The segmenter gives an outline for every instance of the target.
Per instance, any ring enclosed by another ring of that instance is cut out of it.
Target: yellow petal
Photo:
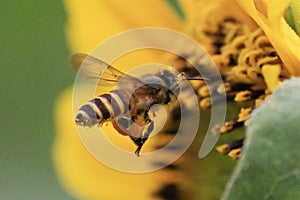
[[[262,68],[262,73],[264,77],[264,79],[270,92],[272,92],[282,83],[279,81],[279,77],[281,70],[281,66],[279,65],[275,65],[265,64]]]
[[[237,0],[243,8],[256,22],[263,30],[276,50],[282,60],[285,64],[287,68],[292,75],[300,75],[300,39],[297,35],[289,26],[284,19],[283,15],[286,9],[290,2],[289,0]]]
[[[205,0],[199,1],[201,0],[179,0],[180,4],[184,11],[186,20],[188,24],[189,28],[194,28],[202,22],[204,22],[208,19],[212,19],[217,22],[224,19],[226,17],[233,17],[238,20],[247,24],[251,30],[258,26],[255,23],[239,5],[236,1],[232,0],[217,0],[211,1]]]
[[[105,0],[91,0],[87,1],[81,0],[64,0],[68,18],[68,22],[66,30],[69,44],[74,52],[89,52],[104,40],[113,35],[129,29],[141,27],[153,26],[169,28],[179,30],[181,25],[179,18],[167,3],[166,1],[153,1],[141,0],[137,1],[131,0],[122,1],[114,0],[109,1]]]
[[[167,66],[171,64],[172,58],[174,58],[174,54],[165,51],[153,49],[145,49],[141,50],[136,50],[121,56],[116,59],[112,64],[114,67],[122,69],[121,71],[126,72],[139,66],[142,65],[149,63],[159,63]]]

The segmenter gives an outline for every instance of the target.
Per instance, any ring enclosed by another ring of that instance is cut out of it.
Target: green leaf
[[[253,199],[300,199],[300,147],[299,149],[300,137],[300,78],[294,78],[284,82],[274,93],[271,97],[258,108],[254,110],[248,122],[248,127],[246,133],[246,141],[244,147],[242,156],[227,186],[222,199],[228,200]]]
[[[295,30],[299,36],[300,34],[300,0],[292,0],[292,9],[293,17],[295,26]]]
[[[293,13],[293,9],[291,4],[287,9],[284,16],[286,21],[292,29],[296,31],[294,18]]]
[[[179,0],[167,0],[167,1],[172,7],[172,8],[181,19],[184,19],[185,17],[184,13],[178,1]]]

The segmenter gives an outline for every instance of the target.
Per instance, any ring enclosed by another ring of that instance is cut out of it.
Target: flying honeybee
[[[72,66],[77,72],[82,65],[86,70],[83,76],[88,79],[97,78],[101,87],[101,83],[112,83],[116,85],[116,89],[110,92],[101,95],[89,101],[80,108],[75,119],[75,123],[80,126],[89,127],[101,124],[106,121],[111,121],[115,129],[122,135],[128,135],[137,146],[135,153],[138,156],[143,145],[151,133],[154,127],[153,121],[149,118],[149,109],[155,104],[167,104],[179,94],[180,90],[180,82],[184,80],[204,80],[205,78],[186,78],[183,73],[176,73],[175,70],[162,70],[152,75],[148,75],[140,78],[125,74],[101,60],[86,54],[78,53],[71,55],[70,60]],[[97,74],[88,72],[89,66],[96,66],[99,68]]]

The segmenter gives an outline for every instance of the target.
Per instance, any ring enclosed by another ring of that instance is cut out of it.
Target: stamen
[[[244,90],[246,91],[242,91],[238,93],[237,93],[234,99],[237,102],[242,102],[247,101],[258,98],[260,95],[264,94],[264,91],[262,90],[251,91],[249,90]]]
[[[212,102],[211,103],[211,98],[210,97],[206,97],[204,98],[201,100],[200,100],[199,104],[201,108],[209,108],[210,107]]]
[[[237,148],[239,149],[234,149],[228,153],[228,156],[234,159],[234,160],[238,160],[240,158],[241,154],[241,148]]]
[[[243,146],[244,140],[244,138],[236,140],[230,142],[226,144],[221,145],[216,148],[219,152],[223,154],[227,154],[231,152],[232,150],[239,149]]]
[[[270,42],[268,38],[260,28],[250,31],[248,27],[234,18],[226,18],[217,22],[213,20],[209,20],[204,24],[196,28],[193,33],[195,38],[204,46],[215,62],[224,81],[224,85],[214,85],[213,78],[209,77],[212,80],[209,86],[204,83],[193,83],[193,87],[198,95],[200,108],[208,109],[212,104],[219,103],[222,95],[226,95],[227,101],[232,101],[241,102],[254,100],[255,104],[254,108],[242,108],[237,117],[226,122],[222,125],[218,125],[213,128],[212,132],[228,133],[240,127],[245,126],[246,121],[253,110],[263,102],[284,79],[288,79],[291,75],[282,62],[276,51]],[[175,58],[175,67],[177,61],[177,70],[183,72],[189,76],[196,75],[200,76],[198,72],[186,59],[193,59],[193,53],[187,53],[184,58]],[[225,153],[235,159],[239,159],[241,153],[242,143],[239,147],[231,148],[230,143],[217,147],[218,151]],[[197,67],[208,68],[211,66],[205,64],[204,59],[199,59]]]
[[[244,122],[249,117],[251,112],[252,112],[253,109],[251,108],[243,108],[240,110],[240,114],[239,112],[237,122]]]

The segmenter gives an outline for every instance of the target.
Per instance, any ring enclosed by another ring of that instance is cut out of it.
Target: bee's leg
[[[135,152],[135,154],[138,158],[140,155],[140,151],[143,145],[142,143],[141,145],[139,145]]]
[[[142,136],[138,138],[131,136],[130,137],[137,146],[138,146],[135,152],[135,153],[138,157],[140,155],[140,151],[142,147],[146,141],[153,130],[154,126],[154,125],[153,121],[150,121],[150,122],[144,129]]]
[[[121,117],[117,119],[112,120],[113,127],[121,134],[124,135],[129,135],[128,128],[131,126],[132,122],[131,118],[126,116],[122,116],[124,117]]]
[[[130,135],[131,140],[138,146],[135,152],[136,156],[139,156],[140,152],[141,149],[144,143],[143,138],[138,138],[131,136]]]

